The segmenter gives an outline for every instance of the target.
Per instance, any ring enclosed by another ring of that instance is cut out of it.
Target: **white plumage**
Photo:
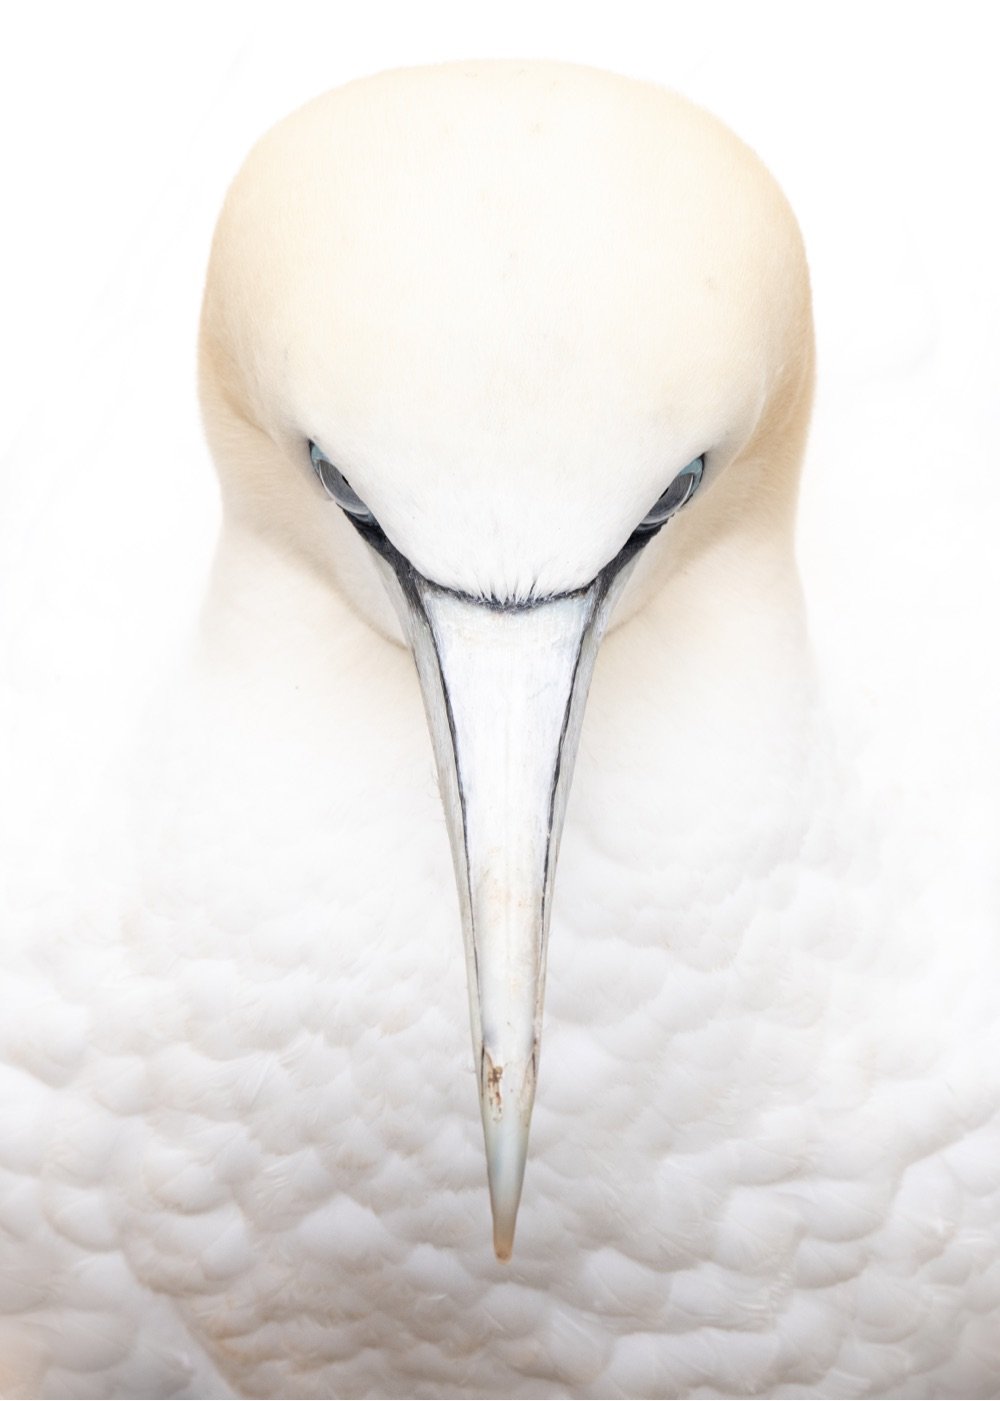
[[[64,900],[14,878],[4,985],[2,1362],[9,1394],[494,1395],[994,1395],[1000,1373],[998,955],[981,870],[956,872],[873,763],[832,732],[809,667],[789,526],[811,353],[796,236],[779,196],[751,156],[703,115],[663,93],[581,70],[503,65],[392,75],[323,100],[270,138],[234,192],[210,284],[206,400],[230,511],[196,658],[145,717],[128,768],[129,799],[81,865],[72,924]],[[359,539],[313,481],[304,440],[321,436],[396,544],[427,577],[465,593],[546,594],[581,587],[610,558],[679,465],[708,451],[706,487],[647,549],[597,663],[559,860],[539,1086],[514,1258],[493,1259],[449,848],[411,656],[380,634],[395,627]]]

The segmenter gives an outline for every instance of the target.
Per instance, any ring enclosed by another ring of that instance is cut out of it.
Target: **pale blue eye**
[[[637,527],[641,531],[648,531],[659,527],[691,498],[701,482],[704,466],[704,456],[699,456],[680,471]]]
[[[374,516],[343,475],[316,444],[310,440],[310,454],[314,470],[327,493],[343,510],[355,519],[362,522],[374,522]]]

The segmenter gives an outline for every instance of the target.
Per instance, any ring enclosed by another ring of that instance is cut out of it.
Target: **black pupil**
[[[675,478],[657,501],[646,518],[639,526],[640,530],[651,529],[662,524],[685,503],[692,491],[695,481],[692,474],[684,471]]]
[[[654,510],[657,515],[663,512],[672,512],[680,507],[686,499],[690,490],[693,479],[690,474],[684,473],[676,478],[665,491],[659,500]]]

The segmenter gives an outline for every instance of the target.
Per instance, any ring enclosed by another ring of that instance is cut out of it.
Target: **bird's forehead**
[[[785,211],[772,183],[748,151],[712,119],[668,93],[581,70],[487,67],[398,74],[333,93],[285,122],[259,145],[234,188],[222,223],[230,301],[240,308],[251,286],[256,310],[237,327],[264,421],[319,441],[415,563],[443,582],[466,586],[470,532],[480,540],[477,584],[509,591],[567,587],[591,576],[689,457],[749,434],[765,393],[772,291],[781,271],[767,232]],[[563,541],[560,558],[550,558],[554,537]]]

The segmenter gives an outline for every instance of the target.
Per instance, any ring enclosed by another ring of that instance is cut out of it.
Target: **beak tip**
[[[493,1219],[493,1245],[495,1254],[498,1260],[505,1262],[511,1259],[519,1203],[521,1183],[519,1181],[513,1191],[497,1192],[495,1185],[491,1182],[491,1203]]]
[[[522,1112],[514,1105],[499,1107],[484,1095],[483,1114],[490,1198],[493,1221],[493,1247],[498,1260],[507,1261],[511,1256],[526,1163],[530,1120],[530,1102],[533,1084],[529,1088],[527,1112]]]
[[[493,1240],[495,1255],[498,1261],[505,1263],[511,1259],[513,1246],[512,1234],[505,1232],[501,1233],[495,1224]]]

